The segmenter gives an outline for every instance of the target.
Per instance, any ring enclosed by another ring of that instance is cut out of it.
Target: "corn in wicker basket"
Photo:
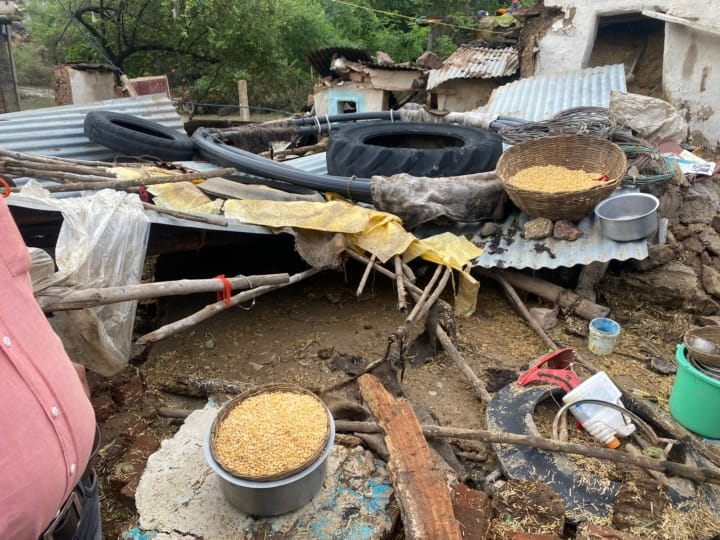
[[[563,135],[535,139],[522,142],[510,148],[502,154],[497,164],[496,171],[500,180],[513,203],[526,213],[533,217],[543,217],[553,220],[563,219],[571,221],[577,221],[592,213],[596,204],[610,195],[620,183],[627,169],[627,160],[624,152],[619,146],[605,139],[589,135]],[[531,167],[549,165],[584,170],[588,172],[596,172],[609,178],[605,181],[598,181],[598,185],[582,191],[557,192],[553,193],[519,188],[510,184],[509,180],[521,170]]]
[[[305,388],[293,385],[279,383],[273,384],[259,385],[238,395],[222,407],[212,424],[210,436],[210,448],[213,457],[224,470],[235,477],[244,480],[260,482],[267,482],[281,480],[298,473],[316,461],[322,454],[327,444],[327,438],[305,462],[293,468],[272,475],[254,476],[236,474],[220,457],[216,445],[216,440],[220,425],[233,409],[243,401],[251,397],[263,394],[277,392],[286,392],[312,396],[323,405],[327,415],[327,437],[330,434],[330,412],[319,397]]]
[[[689,356],[701,364],[715,368],[720,368],[720,351],[708,352],[701,348],[696,340],[699,339],[708,341],[716,345],[715,349],[720,349],[720,327],[707,326],[688,330],[684,335],[683,340]]]

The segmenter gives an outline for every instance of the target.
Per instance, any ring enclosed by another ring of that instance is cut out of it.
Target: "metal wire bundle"
[[[579,107],[560,112],[553,119],[535,122],[530,122],[514,126],[503,127],[499,132],[505,143],[515,144],[525,141],[550,136],[568,134],[588,134],[608,138],[619,129],[608,119],[608,109],[599,107]]]

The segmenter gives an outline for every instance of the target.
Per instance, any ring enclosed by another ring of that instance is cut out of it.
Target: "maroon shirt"
[[[34,298],[29,277],[30,256],[4,200],[0,197],[0,539],[36,540],[54,517],[82,475],[89,459],[95,431],[94,412],[76,372],[61,343]]]

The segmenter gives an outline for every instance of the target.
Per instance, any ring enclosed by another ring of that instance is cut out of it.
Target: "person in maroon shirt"
[[[34,298],[29,274],[30,256],[4,200],[0,200],[0,540],[101,540],[101,525],[96,474],[89,465],[93,448],[98,441],[96,424],[83,367],[72,363]]]

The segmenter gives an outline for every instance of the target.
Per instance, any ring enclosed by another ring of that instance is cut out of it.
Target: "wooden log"
[[[494,279],[496,275],[501,275],[505,280],[516,288],[534,294],[551,302],[559,304],[562,308],[571,310],[579,316],[587,320],[600,317],[605,317],[611,312],[609,308],[594,303],[564,288],[546,281],[511,270],[495,270],[483,273]]]
[[[64,184],[71,182],[102,182],[107,181],[107,177],[93,174],[81,174],[66,172],[54,172],[47,170],[43,170],[30,167],[24,167],[20,168],[8,166],[5,169],[9,174],[17,176],[26,176],[41,179],[53,180]]]
[[[119,180],[107,181],[107,180],[88,182],[88,181],[68,183],[60,185],[44,186],[49,192],[85,191],[105,189],[130,190],[143,186],[199,180],[210,177],[223,176],[233,174],[237,170],[232,168],[222,168],[204,172],[186,173],[161,177],[156,176],[143,179],[123,180]],[[18,192],[22,188],[13,188],[12,192]]]
[[[209,224],[223,227],[227,227],[228,223],[227,219],[221,216],[206,214],[193,213],[173,210],[160,207],[149,203],[143,202],[143,206],[146,210],[150,210],[162,214],[181,219]]]
[[[462,538],[459,526],[454,516],[451,494],[442,474],[436,467],[429,447],[423,435],[410,403],[404,399],[397,399],[387,392],[380,381],[370,374],[361,376],[359,383],[361,393],[385,434],[385,440],[390,456],[388,466],[396,496],[399,502],[405,537],[410,540],[424,540],[431,539],[458,540]]]
[[[195,376],[179,376],[174,379],[160,384],[160,389],[166,392],[190,397],[207,398],[214,394],[239,394],[251,388],[256,385],[250,383],[214,378],[206,378]]]
[[[26,168],[32,168],[38,170],[49,171],[57,173],[63,172],[67,172],[79,174],[86,174],[100,176],[115,179],[117,178],[116,174],[109,171],[110,166],[109,164],[104,167],[99,167],[95,166],[91,167],[74,164],[32,162],[28,162],[9,158],[2,158],[0,161],[0,169],[11,168],[22,170]]]
[[[438,327],[436,332],[438,340],[447,354],[463,373],[470,383],[473,388],[474,393],[477,399],[487,405],[491,399],[491,395],[487,390],[484,385],[463,358],[448,335],[442,328]]]
[[[64,289],[62,294],[55,293],[53,288],[41,291],[35,297],[44,312],[71,310],[129,301],[208,292],[224,291],[225,283],[218,278],[190,280],[186,279],[173,281],[137,284],[103,288],[96,288],[80,290],[70,290]],[[238,276],[226,278],[233,290],[245,290],[260,286],[282,284],[289,282],[290,276],[286,273],[254,276]]]
[[[138,346],[156,342],[167,337],[197,324],[209,318],[222,311],[277,289],[294,284],[307,278],[321,271],[315,268],[312,268],[303,272],[293,275],[286,284],[262,286],[238,294],[231,297],[229,302],[222,300],[209,305],[197,312],[189,316],[164,326],[139,338],[137,341]]]
[[[588,446],[582,444],[552,440],[537,436],[529,436],[511,433],[444,427],[429,425],[421,425],[422,433],[428,438],[448,438],[474,440],[489,443],[511,444],[532,447],[546,451],[576,454],[603,460],[621,463],[645,469],[649,469],[690,479],[695,481],[716,484],[720,484],[720,472],[714,469],[697,467],[678,463],[666,460],[659,460],[642,456],[633,456],[624,452],[604,448]],[[381,431],[380,426],[372,422],[336,421],[336,431],[344,432],[372,433]]]

